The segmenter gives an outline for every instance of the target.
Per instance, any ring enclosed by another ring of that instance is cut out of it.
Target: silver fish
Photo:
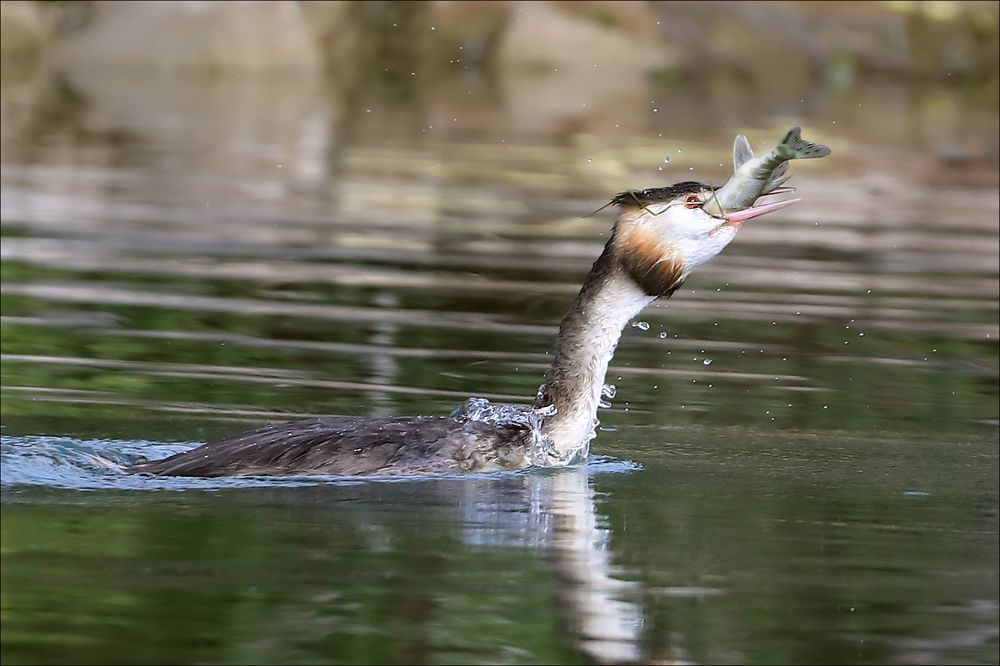
[[[738,135],[734,142],[733,158],[734,162],[734,174],[726,184],[711,195],[703,206],[704,211],[716,217],[723,217],[732,212],[750,208],[758,198],[764,195],[778,193],[780,187],[788,178],[788,160],[819,158],[830,154],[831,150],[826,146],[809,142],[801,138],[799,127],[793,127],[785,135],[779,144],[765,155],[756,158],[745,135]]]

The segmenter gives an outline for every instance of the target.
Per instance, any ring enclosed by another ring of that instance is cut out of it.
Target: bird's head
[[[758,204],[750,208],[716,217],[701,209],[715,189],[699,182],[682,182],[669,187],[623,192],[611,201],[622,209],[609,245],[623,270],[650,296],[663,296],[672,294],[693,270],[721,252],[734,238],[744,222],[795,203],[798,199]]]

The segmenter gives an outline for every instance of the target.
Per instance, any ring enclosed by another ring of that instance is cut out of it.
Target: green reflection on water
[[[3,520],[5,662],[318,661],[341,663],[573,662],[580,658],[564,628],[580,609],[566,601],[581,581],[574,572],[589,548],[529,545],[534,538],[575,537],[582,524],[523,522],[529,495],[547,504],[570,496],[521,494],[545,477],[531,475],[490,482],[480,480],[221,492],[92,493],[84,500],[62,491],[21,490],[7,496]],[[650,660],[682,656],[698,662],[906,663],[916,654],[936,654],[947,660],[988,661],[996,646],[996,505],[996,445],[981,441],[947,442],[935,438],[787,437],[745,429],[675,429],[660,433],[633,428],[605,434],[610,450],[644,462],[644,471],[591,478],[617,570],[636,583],[620,592],[642,612],[641,650]],[[506,529],[518,536],[506,546],[494,536]]]
[[[454,538],[453,527],[432,508],[417,521],[415,516],[395,518],[383,509],[336,501],[338,497],[274,496],[261,499],[216,494],[182,500],[171,497],[128,498],[105,495],[89,505],[60,504],[58,498],[33,497],[37,504],[17,502],[5,505],[4,528],[3,663],[188,663],[193,662],[360,663],[576,662],[570,637],[560,632],[552,600],[545,592],[552,580],[535,558],[517,557],[514,567],[509,553],[467,547]]]

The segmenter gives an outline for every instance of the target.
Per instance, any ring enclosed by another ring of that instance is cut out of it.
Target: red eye
[[[701,206],[702,204],[700,198],[696,195],[689,195],[685,201],[685,206],[690,209],[693,209]]]

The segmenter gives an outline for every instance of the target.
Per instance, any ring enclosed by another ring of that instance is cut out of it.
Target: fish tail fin
[[[780,154],[787,159],[806,159],[823,157],[828,155],[832,152],[826,145],[812,143],[801,138],[801,127],[793,127],[787,132],[777,148]]]

